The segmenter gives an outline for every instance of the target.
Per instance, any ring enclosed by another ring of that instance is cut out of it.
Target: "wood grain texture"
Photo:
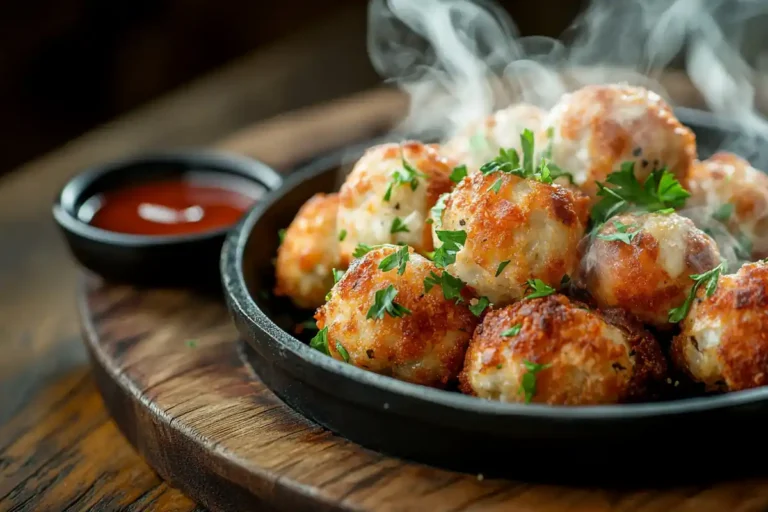
[[[768,480],[762,479],[669,489],[620,490],[575,488],[533,484],[448,471],[385,456],[359,447],[308,421],[280,401],[249,370],[238,355],[240,344],[223,305],[218,300],[170,290],[139,291],[129,287],[109,285],[94,277],[84,280],[80,304],[86,342],[93,357],[95,376],[110,411],[125,435],[161,476],[213,510],[440,510],[463,511],[485,510],[586,511],[680,511],[764,510],[768,505]]]

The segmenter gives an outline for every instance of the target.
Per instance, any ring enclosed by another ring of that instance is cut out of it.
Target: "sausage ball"
[[[599,229],[590,243],[582,260],[577,280],[579,286],[585,288],[600,308],[619,307],[631,313],[643,322],[662,329],[670,329],[669,310],[678,307],[684,302],[694,283],[690,275],[703,273],[720,264],[720,256],[715,241],[697,228],[691,220],[676,214],[647,213],[643,214],[626,214],[611,218]]]
[[[618,309],[602,313],[592,310],[559,294],[527,300],[489,312],[477,328],[468,348],[464,367],[460,376],[461,391],[482,398],[507,402],[532,402],[556,405],[593,405],[635,401],[647,398],[658,390],[666,373],[666,362],[657,341],[635,321]]]
[[[332,268],[342,268],[338,250],[339,234],[336,228],[336,222],[339,200],[337,194],[327,194],[318,193],[309,199],[301,208],[285,232],[284,237],[277,253],[276,265],[276,286],[273,293],[278,296],[288,296],[298,307],[315,309],[322,304],[325,296],[333,284]]]
[[[696,143],[694,133],[679,122],[666,102],[657,94],[644,88],[621,85],[589,85],[566,95],[554,106],[544,124],[547,144],[551,144],[551,159],[556,165],[572,174],[575,183],[594,199],[597,191],[596,181],[602,182],[625,161],[636,161],[635,174],[641,182],[655,169],[666,167],[683,183],[696,155]]]
[[[521,153],[520,135],[525,129],[529,129],[535,134],[539,135],[546,112],[538,107],[522,103],[497,111],[479,122],[473,123],[448,141],[444,147],[445,153],[461,163],[467,165],[470,172],[477,171],[484,164],[498,156],[500,148],[514,149]]]
[[[370,148],[358,161],[340,189],[340,205],[338,215],[338,230],[347,233],[340,245],[341,259],[349,264],[357,244],[374,245],[404,243],[413,247],[419,253],[432,251],[431,231],[425,222],[429,217],[429,213],[440,195],[451,190],[453,183],[449,177],[456,163],[438,154],[437,146],[408,141],[401,144],[388,143]]]
[[[710,230],[722,249],[728,247],[734,249],[742,259],[758,259],[768,256],[768,176],[751,166],[748,161],[734,154],[726,152],[718,152],[713,156],[694,165],[688,182],[688,189],[692,196],[687,201],[686,215],[691,217],[700,227],[706,227]]]
[[[443,273],[427,259],[415,253],[412,248],[385,246],[373,250],[353,262],[342,278],[333,287],[329,301],[319,309],[315,316],[319,329],[326,329],[330,355],[336,359],[345,360],[358,367],[413,383],[441,388],[457,378],[469,340],[477,323],[477,317],[470,312],[467,300],[446,299],[441,286],[433,286],[426,292],[424,280],[433,275],[439,277]],[[387,271],[379,267],[387,257],[406,250],[409,256],[401,275],[399,266]]]
[[[578,247],[585,230],[588,214],[588,199],[580,193],[554,184],[547,184],[501,172],[493,172],[488,174],[476,173],[461,181],[443,202],[445,209],[434,220],[435,247],[441,248],[440,231],[452,231],[466,233],[466,241],[456,254],[455,261],[447,266],[447,270],[471,286],[479,296],[485,296],[498,307],[520,299],[526,295],[528,280],[539,279],[549,286],[558,287],[565,275],[572,275],[578,266]]]
[[[681,333],[673,339],[671,354],[673,363],[697,382],[702,383],[708,391],[734,391],[768,385],[768,264],[762,261],[744,265],[737,273],[721,276],[713,295],[707,298],[705,286],[699,287],[688,314],[681,324]]]

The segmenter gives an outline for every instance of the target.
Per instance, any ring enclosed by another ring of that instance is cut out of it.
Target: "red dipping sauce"
[[[200,233],[233,226],[257,200],[264,189],[261,185],[234,176],[230,178],[218,176],[203,179],[182,175],[177,178],[134,184],[104,192],[88,200],[80,209],[78,216],[89,224],[102,229],[126,234],[141,235],[182,235]]]

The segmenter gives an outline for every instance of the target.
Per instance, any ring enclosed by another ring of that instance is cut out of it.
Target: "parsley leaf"
[[[280,229],[278,230],[279,244],[282,244],[284,240],[287,230],[285,229]]]
[[[335,268],[333,268],[332,271],[334,282],[334,284],[338,283],[341,279],[345,273],[345,271],[343,270],[338,270]]]
[[[431,220],[435,225],[437,229],[442,228],[442,214],[446,207],[445,202],[448,197],[449,193],[443,193],[438,199],[435,204],[430,211]]]
[[[185,344],[188,348],[196,348],[197,346],[197,340],[193,339],[190,339],[186,341]]]
[[[442,289],[444,298],[448,300],[454,300],[458,303],[462,302],[461,292],[465,286],[465,284],[461,279],[456,277],[444,270],[439,277],[433,270],[424,280],[424,289],[427,294],[435,286],[440,286]]]
[[[488,189],[493,191],[494,193],[498,193],[503,182],[503,178],[498,178],[492,185],[492,186]]]
[[[528,288],[533,290],[534,292],[524,297],[526,299],[530,299],[544,297],[554,294],[557,291],[539,279],[533,279],[527,281]]]
[[[442,230],[435,232],[437,237],[443,244],[435,250],[434,261],[437,266],[443,268],[455,262],[456,256],[466,242],[467,235],[465,231],[450,231]]]
[[[726,262],[722,261],[720,265],[704,273],[691,275],[689,277],[695,281],[690,291],[688,296],[682,305],[669,311],[669,317],[668,319],[670,323],[676,323],[682,321],[687,315],[694,300],[699,287],[705,286],[705,291],[706,297],[711,297],[716,291],[720,275],[726,270]]]
[[[450,180],[455,183],[459,183],[462,179],[468,175],[468,171],[466,165],[461,165],[454,168],[450,176]]]
[[[522,328],[522,324],[521,323],[517,323],[510,328],[502,332],[502,336],[509,337],[513,337],[519,334]]]
[[[498,266],[494,277],[498,277],[510,262],[509,260],[505,260],[507,261],[502,261]]]
[[[417,170],[406,161],[403,156],[402,161],[403,169],[397,169],[393,172],[387,189],[384,196],[384,201],[390,201],[392,192],[394,187],[407,184],[415,191],[418,187],[420,178],[426,178],[426,175]]]
[[[397,267],[398,269],[398,275],[404,274],[409,257],[409,247],[405,245],[400,248],[400,249],[384,258],[380,263],[378,268],[384,272],[388,272]]]
[[[730,203],[723,203],[712,215],[712,217],[717,220],[724,223],[728,221],[732,214],[734,209],[734,205]]]
[[[536,392],[536,375],[541,371],[550,367],[552,364],[539,364],[524,360],[523,363],[527,371],[523,376],[522,379],[518,394],[524,394],[525,400],[526,403],[530,403]]]
[[[338,240],[343,242],[347,235],[347,231],[346,229],[342,229],[339,234]]]
[[[337,351],[338,351],[345,363],[349,363],[350,361],[350,357],[348,352],[344,346],[337,340],[336,339],[335,347]]]
[[[327,326],[317,332],[317,334],[310,340],[310,347],[321,352],[326,355],[330,355],[328,343],[328,328]]]
[[[629,245],[640,232],[640,229],[632,232],[627,232],[627,228],[636,228],[636,225],[628,226],[617,220],[614,220],[613,223],[616,229],[615,233],[607,234],[598,234],[597,238],[607,241],[619,241]]]
[[[385,312],[389,315],[394,318],[412,314],[410,310],[393,301],[398,292],[392,284],[387,287],[375,292],[374,303],[370,308],[366,316],[367,319],[383,319]]]
[[[490,300],[485,296],[481,296],[478,300],[476,304],[469,306],[470,311],[476,316],[480,316],[483,312],[490,304]]]
[[[359,258],[363,256],[374,249],[375,247],[363,243],[359,243],[356,247],[353,253],[353,258]]]
[[[410,232],[407,226],[399,217],[395,217],[391,226],[390,230],[390,234],[394,234],[400,232]]]

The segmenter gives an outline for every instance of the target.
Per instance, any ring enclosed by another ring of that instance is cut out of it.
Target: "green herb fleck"
[[[400,247],[402,248],[384,258],[379,265],[379,269],[385,272],[391,271],[395,268],[398,268],[398,275],[404,274],[409,258],[409,248],[407,245]]]
[[[374,303],[366,314],[366,319],[383,319],[385,312],[394,318],[412,314],[410,310],[396,303],[394,299],[398,293],[394,286],[390,284],[387,288],[382,289],[375,292]]]
[[[455,183],[459,183],[462,179],[468,175],[468,171],[466,165],[461,165],[454,168],[450,176],[450,180]]]
[[[522,328],[522,324],[518,323],[503,332],[502,331],[502,336],[508,337],[512,337],[517,336],[520,332]]]
[[[369,252],[375,249],[375,246],[371,246],[363,243],[359,243],[356,247],[353,253],[353,258],[359,258],[363,256]]]
[[[526,299],[532,299],[536,298],[545,297],[553,294],[557,291],[539,279],[533,279],[527,281],[528,288],[534,291],[530,294],[524,297]]]
[[[719,221],[724,223],[728,221],[732,214],[734,209],[734,205],[730,203],[725,203],[720,206],[712,215],[713,218]]]
[[[523,376],[521,384],[517,394],[524,394],[525,400],[526,403],[530,403],[536,392],[536,377],[538,373],[545,369],[549,368],[552,364],[539,364],[524,360],[523,363],[527,371]]]
[[[348,352],[344,346],[337,340],[335,344],[335,347],[337,351],[338,351],[345,363],[349,363],[350,359],[349,353]]]
[[[470,311],[476,316],[480,316],[483,312],[490,304],[490,300],[485,296],[483,296],[478,299],[476,304],[469,306]]]
[[[395,217],[392,224],[390,229],[390,233],[393,234],[400,232],[410,232],[407,226],[399,217]]]
[[[285,229],[280,229],[278,230],[279,244],[281,245],[283,243],[287,230]]]
[[[338,236],[339,241],[344,241],[347,235],[347,231],[346,229],[342,229],[339,234],[339,238]]]
[[[706,297],[711,297],[716,291],[720,275],[726,270],[726,262],[722,261],[720,265],[704,273],[691,275],[689,277],[694,280],[694,284],[691,289],[688,296],[682,305],[669,311],[669,317],[668,319],[670,323],[677,323],[683,320],[687,315],[694,300],[699,287],[704,286]]]
[[[344,270],[338,270],[334,268],[333,267],[332,271],[334,282],[334,284],[338,283],[341,279],[343,276],[345,272]]]
[[[492,185],[492,186],[488,189],[493,191],[494,193],[498,193],[503,182],[503,178],[498,178]]]
[[[433,270],[424,280],[424,289],[427,294],[435,286],[440,286],[442,289],[444,298],[448,300],[454,300],[458,303],[462,302],[461,292],[465,286],[465,284],[461,279],[456,277],[444,270],[441,275],[437,275]]]
[[[393,172],[387,189],[384,196],[384,201],[390,201],[393,188],[397,186],[408,184],[414,192],[418,187],[420,178],[426,178],[426,175],[418,171],[406,161],[404,157],[402,159],[402,169],[397,169]]]
[[[308,319],[301,323],[302,328],[306,330],[314,330],[314,331],[318,330],[315,319]]]
[[[198,343],[196,339],[190,339],[186,341],[185,344],[188,348],[196,348]]]
[[[317,334],[310,340],[310,347],[321,352],[326,355],[330,355],[328,343],[328,328],[327,326],[317,332]]]
[[[480,167],[480,171],[484,174],[496,172],[502,172],[515,175],[524,178],[529,178],[543,183],[550,184],[556,179],[565,176],[573,184],[573,176],[552,163],[547,158],[543,158],[537,163],[535,159],[534,136],[531,130],[525,129],[520,136],[522,154],[522,163],[518,152],[514,149],[500,149],[498,156]]]
[[[437,266],[443,268],[455,262],[456,256],[466,242],[467,235],[465,231],[460,230],[456,231],[448,231],[443,230],[435,232],[439,240],[443,242],[441,246],[435,250],[434,261]]]
[[[617,220],[613,220],[613,224],[616,230],[615,232],[607,235],[602,234],[598,234],[597,238],[607,241],[619,241],[629,245],[640,232],[640,229],[632,232],[627,232],[627,229],[637,228],[637,225],[628,226]]]
[[[496,365],[496,369],[502,369],[503,365],[500,363]]]
[[[498,266],[494,277],[498,277],[503,271],[510,262],[509,260],[505,260],[507,261],[502,261]]]
[[[435,204],[430,211],[430,220],[432,220],[437,230],[442,227],[442,215],[445,208],[445,202],[448,197],[449,193],[443,193],[438,199]]]

